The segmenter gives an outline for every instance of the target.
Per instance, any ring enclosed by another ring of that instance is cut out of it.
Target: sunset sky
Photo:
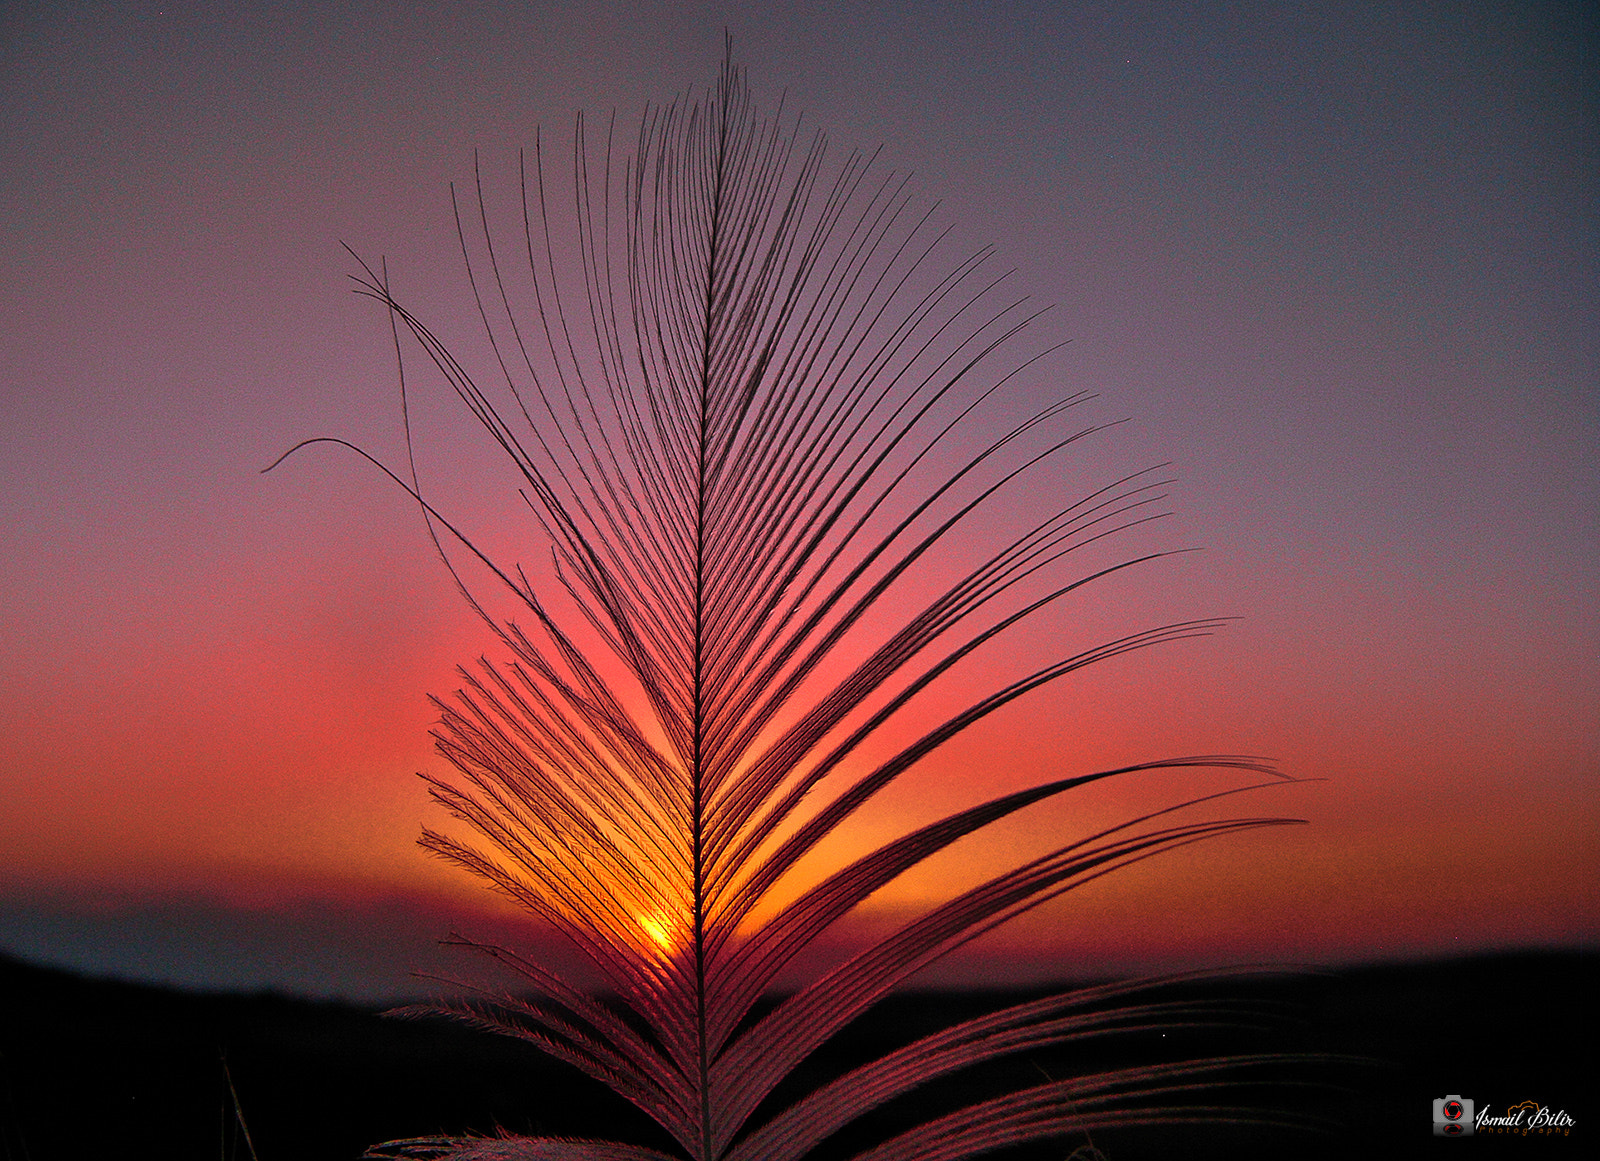
[[[259,470],[306,436],[342,436],[395,463],[404,455],[392,349],[383,312],[351,293],[352,250],[387,262],[397,290],[446,332],[475,333],[448,197],[480,158],[490,188],[509,191],[535,126],[566,142],[576,109],[632,127],[641,109],[712,81],[727,28],[759,101],[778,98],[844,150],[879,146],[971,248],[993,242],[1021,291],[1058,305],[1044,325],[1071,344],[1049,365],[1061,392],[1096,391],[1090,421],[1128,419],[1082,451],[1085,480],[1171,461],[1176,515],[1155,535],[1163,547],[1203,547],[1095,592],[1068,630],[1109,636],[1199,616],[1239,617],[1222,634],[1120,659],[1032,698],[934,758],[867,834],[1034,779],[1179,753],[1259,753],[1308,783],[1259,794],[1243,811],[1301,816],[1312,824],[1200,844],[1062,898],[948,969],[968,981],[1265,958],[1341,962],[1600,941],[1600,54],[1600,20],[1591,4],[812,4],[633,3],[604,4],[252,3],[6,4],[0,19],[0,692],[0,952],[136,978],[367,996],[406,991],[408,969],[447,963],[429,942],[452,930],[517,934],[483,889],[414,845],[435,814],[415,771],[445,772],[427,736],[456,667],[492,647],[435,557],[414,506],[355,456],[314,448],[265,476]],[[419,435],[455,512],[496,511],[500,475],[440,403]],[[1191,785],[1152,779],[1023,821],[955,861],[969,869]],[[869,906],[870,921],[932,899],[952,864]],[[529,562],[549,555],[523,524],[484,532]]]

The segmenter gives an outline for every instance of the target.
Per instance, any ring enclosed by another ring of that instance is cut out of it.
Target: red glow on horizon
[[[1043,468],[949,549],[960,557],[1037,501],[1072,500],[1127,472],[1170,461],[1172,517],[1134,533],[1138,549],[1195,549],[1107,579],[969,659],[842,773],[856,773],[960,703],[1059,656],[1160,623],[1239,615],[1219,634],[1098,664],[989,718],[902,778],[804,868],[813,874],[938,815],[1047,778],[1178,754],[1261,754],[1310,784],[1262,790],[1205,809],[1310,821],[1201,844],[1078,890],[972,949],[970,958],[1126,962],[1269,956],[1348,958],[1600,941],[1600,644],[1596,616],[1594,246],[1584,28],[1525,6],[1501,6],[1483,20],[1244,20],[1224,5],[1175,17],[1051,6],[975,28],[955,7],[866,6],[839,25],[756,11],[737,33],[763,100],[786,85],[840,146],[887,144],[886,166],[917,171],[919,206],[942,197],[957,248],[996,242],[1018,296],[1062,305],[1040,327],[1071,343],[1015,383],[1017,408],[1087,390],[1067,423],[1113,424]],[[401,5],[381,24],[338,12],[261,22],[244,8],[183,34],[153,8],[113,6],[84,21],[39,4],[5,20],[14,93],[0,141],[9,186],[0,353],[0,521],[9,531],[0,580],[0,900],[60,895],[80,901],[197,898],[264,914],[394,906],[506,918],[509,905],[415,846],[420,827],[448,825],[413,773],[450,774],[427,737],[460,666],[503,653],[455,593],[412,502],[367,465],[331,446],[309,448],[264,477],[259,470],[304,436],[345,436],[398,469],[407,462],[386,319],[349,293],[342,241],[388,261],[395,284],[474,357],[485,355],[450,216],[449,181],[469,180],[476,148],[500,205],[535,124],[565,142],[574,108],[634,110],[708,77],[723,41],[691,10],[513,15],[462,9],[442,56],[434,17]],[[1127,778],[1028,812],[869,900],[862,923],[888,922],[1022,858],[1213,785],[1200,775]],[[417,376],[408,399],[429,492],[499,555],[548,580],[548,551],[505,469],[437,381]],[[907,586],[897,616],[937,591],[930,580]],[[859,651],[843,650],[817,676],[836,680]],[[861,46],[895,44],[888,71]]]

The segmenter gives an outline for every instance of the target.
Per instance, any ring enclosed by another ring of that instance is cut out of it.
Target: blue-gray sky
[[[621,120],[713,78],[727,28],[755,89],[828,131],[838,150],[877,147],[955,222],[958,247],[992,242],[1070,345],[1050,368],[1060,389],[1099,391],[1096,418],[1132,418],[1088,453],[1105,469],[1171,460],[1180,479],[1170,543],[1206,546],[1148,584],[1109,594],[1108,625],[1237,613],[1229,632],[1029,703],[1011,765],[1024,776],[1070,763],[1188,751],[1263,752],[1324,783],[1274,807],[1310,818],[1307,831],[1184,856],[1169,873],[1052,910],[1017,940],[1067,965],[1275,953],[1347,959],[1595,939],[1599,752],[1597,313],[1598,20],[1588,4],[791,4],[239,4],[20,4],[0,13],[0,399],[0,523],[0,703],[0,947],[48,960],[189,980],[306,983],[307,972],[203,931],[276,930],[309,909],[466,906],[473,889],[416,852],[433,692],[482,644],[405,504],[353,461],[311,455],[263,478],[256,470],[304,435],[341,434],[394,457],[400,428],[384,319],[348,293],[349,255],[386,256],[397,287],[461,334],[471,333],[446,187],[470,179],[476,149],[492,188],[507,191],[536,124],[563,141],[576,108]],[[364,952],[343,953],[325,924],[302,948],[338,988],[373,989]],[[434,462],[473,462],[443,427]],[[373,919],[373,940],[400,947],[396,924]]]

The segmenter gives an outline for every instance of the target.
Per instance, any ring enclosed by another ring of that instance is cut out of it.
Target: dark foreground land
[[[92,1158],[234,1159],[252,1156],[238,1126],[222,1062],[225,1057],[258,1161],[351,1161],[376,1141],[434,1133],[496,1130],[603,1137],[666,1145],[652,1125],[603,1089],[522,1045],[444,1023],[388,1021],[363,1008],[273,996],[202,995],[81,978],[0,958],[0,1161],[73,1161]],[[1363,968],[1284,980],[1239,979],[1207,988],[1276,1013],[1266,1029],[1143,1034],[1121,1043],[1032,1052],[990,1076],[965,1077],[919,1096],[915,1108],[890,1109],[858,1137],[830,1142],[826,1157],[844,1157],[908,1120],[922,1119],[1001,1089],[1103,1068],[1237,1052],[1317,1053],[1366,1059],[1276,1066],[1271,1086],[1214,1092],[1202,1098],[1325,1117],[1336,1123],[1323,1133],[1223,1126],[1102,1131],[1091,1142],[1110,1161],[1162,1158],[1311,1158],[1586,1155],[1598,1117],[1589,989],[1596,963],[1592,952],[1504,955],[1430,964]],[[925,993],[892,999],[826,1051],[815,1075],[830,1074],[944,1023],[1020,998],[1019,994]],[[1572,1118],[1566,1133],[1480,1135],[1461,1141],[1432,1137],[1432,1102],[1457,1094],[1499,1112],[1528,1099]],[[1087,1143],[1081,1135],[996,1158],[1062,1161]]]

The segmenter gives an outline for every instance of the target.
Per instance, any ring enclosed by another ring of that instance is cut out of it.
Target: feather
[[[437,746],[456,776],[427,779],[433,798],[478,838],[427,830],[422,845],[484,879],[565,937],[593,964],[615,1004],[504,948],[473,945],[519,975],[521,995],[490,993],[440,1009],[458,1019],[527,1041],[599,1079],[647,1112],[694,1161],[802,1158],[857,1115],[955,1070],[1034,1046],[1226,1018],[1203,1005],[1147,1000],[1131,986],[1092,989],[1007,1009],[913,1043],[755,1122],[778,1086],[822,1043],[917,971],[993,928],[1094,878],[1185,844],[1294,820],[1260,817],[1180,820],[1174,812],[1284,778],[1261,761],[1230,756],[1183,757],[1061,777],[960,810],[892,841],[799,890],[789,885],[802,859],[931,752],[1031,692],[1111,657],[1215,631],[1215,620],[1161,625],[1023,671],[929,724],[925,703],[972,654],[1015,635],[1086,588],[1165,554],[1098,557],[1108,539],[1159,516],[1164,482],[1155,470],[1130,474],[995,541],[952,571],[947,560],[1007,497],[1041,495],[1035,481],[1096,427],[1067,425],[1084,396],[1067,397],[1007,426],[988,420],[1020,373],[1055,348],[1032,339],[1041,312],[1007,293],[988,248],[947,264],[945,233],[913,205],[906,180],[856,152],[829,166],[825,137],[758,110],[730,56],[711,90],[644,115],[631,153],[618,150],[614,117],[599,148],[581,116],[574,139],[570,227],[554,214],[542,136],[522,166],[519,240],[503,246],[478,177],[472,199],[456,198],[456,225],[493,366],[477,375],[391,291],[385,268],[363,265],[358,284],[419,348],[513,466],[552,569],[539,580],[494,560],[425,498],[415,463],[391,476],[416,499],[445,561],[509,657],[461,669],[461,689],[440,705]],[[1148,779],[1170,770],[1211,772],[1221,787],[1070,842],[957,894],[765,1011],[757,1005],[798,957],[862,901],[955,842],[1029,806],[1107,779]],[[965,1157],[1028,1140],[1117,1124],[1250,1118],[1248,1111],[1186,1098],[1262,1061],[1243,1057],[1116,1071],[1045,1084],[944,1116],[871,1149],[870,1158]],[[627,1144],[502,1137],[390,1141],[370,1157],[659,1159]],[[494,614],[463,577],[464,560],[486,567],[522,609],[517,619]]]

